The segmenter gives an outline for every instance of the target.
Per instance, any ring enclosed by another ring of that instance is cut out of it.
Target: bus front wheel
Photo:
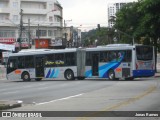
[[[70,80],[74,80],[75,78],[74,79],[74,74],[72,70],[66,70],[64,74],[65,79]]]
[[[30,81],[30,79],[31,81],[30,76],[28,72],[24,72],[22,75],[23,82],[24,81]]]
[[[115,80],[115,74],[114,70],[109,70],[108,75],[109,80]]]

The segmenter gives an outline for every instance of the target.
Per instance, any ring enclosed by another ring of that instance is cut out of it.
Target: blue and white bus
[[[111,80],[121,79],[132,80],[135,78],[142,77],[147,77],[154,76],[155,72],[155,62],[154,51],[154,47],[150,46],[140,45],[117,44],[113,44],[113,45],[100,46],[95,48],[86,48],[86,66],[85,77],[88,78],[92,78],[96,77],[101,78],[108,78]]]
[[[51,50],[27,50],[26,52],[24,51],[17,53],[13,53],[9,55],[7,66],[7,79],[12,80],[22,79],[24,81],[29,81],[32,79],[39,81],[42,79],[46,80],[49,79],[61,79],[74,80],[75,78],[80,79],[84,79],[85,77],[85,50],[83,49],[75,48],[76,49],[71,49]]]

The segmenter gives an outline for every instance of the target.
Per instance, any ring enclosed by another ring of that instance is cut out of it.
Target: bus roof
[[[37,49],[29,50],[24,51],[26,50],[22,51],[21,51],[17,53],[13,53],[9,55],[11,56],[19,56],[34,55],[44,55],[42,54],[46,55],[45,54],[60,53],[74,52],[78,50],[80,48],[73,48],[69,49],[41,49],[35,50]]]

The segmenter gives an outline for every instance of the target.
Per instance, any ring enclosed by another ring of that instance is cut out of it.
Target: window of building
[[[15,36],[15,31],[9,30],[3,31],[5,30],[0,30],[0,37],[15,37],[16,35]]]
[[[49,22],[53,22],[53,17],[51,16],[49,16]]]
[[[13,21],[16,22],[18,21],[18,15],[13,15]]]
[[[13,6],[14,8],[18,8],[18,2],[13,2]]]
[[[40,31],[36,30],[36,34],[37,38],[39,36],[47,36],[47,31],[45,30],[38,30]]]
[[[48,30],[48,36],[53,36],[54,35],[54,31],[52,30]]]

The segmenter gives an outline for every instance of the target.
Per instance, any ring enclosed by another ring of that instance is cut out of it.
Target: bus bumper
[[[155,75],[155,70],[133,70],[133,77],[150,77]]]

